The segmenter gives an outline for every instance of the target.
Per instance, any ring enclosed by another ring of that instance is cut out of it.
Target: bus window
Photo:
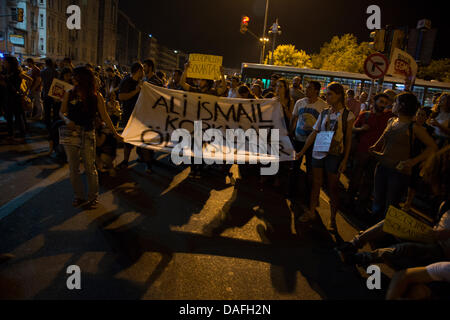
[[[428,87],[424,98],[424,106],[427,107],[433,107],[435,103],[434,99],[442,94],[442,89],[432,88]]]

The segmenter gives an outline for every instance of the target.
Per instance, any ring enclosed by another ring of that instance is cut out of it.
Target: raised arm
[[[188,61],[185,65],[185,67],[182,76],[180,80],[180,84],[185,91],[189,91],[190,89],[190,85],[186,83],[187,73],[187,71],[189,67],[189,63]]]
[[[224,69],[222,65],[220,68],[221,78],[221,82],[220,86],[217,90],[217,94],[220,96],[221,96],[225,93],[226,89],[226,82],[224,74]]]

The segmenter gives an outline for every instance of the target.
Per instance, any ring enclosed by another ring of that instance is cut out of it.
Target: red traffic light
[[[248,25],[248,24],[250,20],[251,19],[247,16],[244,16],[242,19],[242,23],[246,25]]]

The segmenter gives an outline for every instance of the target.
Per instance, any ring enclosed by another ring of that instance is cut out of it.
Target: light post
[[[260,64],[264,64],[264,60],[265,48],[266,44],[269,42],[269,38],[265,37],[261,38],[259,40],[262,44],[262,50]]]
[[[264,39],[260,41],[264,42],[263,43],[260,59],[260,64],[263,64],[264,62],[264,57],[266,44],[268,40],[266,41],[265,42],[266,36],[266,29],[268,16],[269,0],[266,0],[265,18],[264,21],[263,34],[261,39]]]

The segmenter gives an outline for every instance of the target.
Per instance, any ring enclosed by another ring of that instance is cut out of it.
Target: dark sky
[[[247,15],[251,18],[249,28],[259,36],[262,35],[265,5],[266,0],[120,0],[120,8],[145,32],[153,34],[159,42],[171,48],[182,50],[188,53],[204,53],[224,56],[224,65],[228,67],[239,68],[242,62],[259,62],[260,47],[256,40],[248,34],[243,35],[239,32],[241,16]],[[278,17],[283,33],[277,40],[277,44],[292,44],[308,53],[318,52],[322,44],[329,41],[334,35],[342,35],[346,33],[354,33],[360,41],[368,41],[370,32],[366,26],[367,17],[366,10],[369,5],[376,4],[381,7],[381,26],[389,25],[415,27],[419,19],[426,18],[431,20],[433,26],[439,29],[433,57],[438,58],[450,57],[450,53],[446,47],[449,33],[448,15],[442,5],[442,1],[429,0],[417,3],[412,1],[396,0],[377,1],[373,0],[270,0],[268,25],[271,25]]]

